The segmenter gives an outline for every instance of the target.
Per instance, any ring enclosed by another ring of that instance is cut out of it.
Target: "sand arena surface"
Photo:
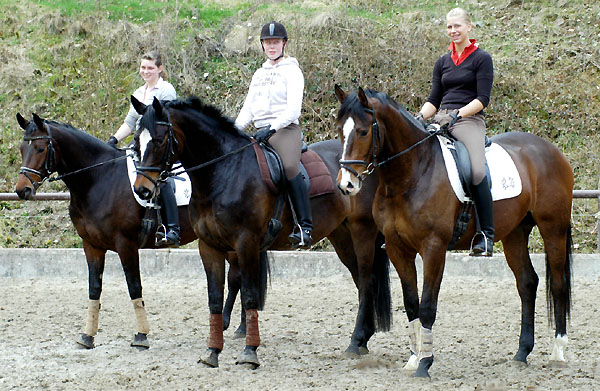
[[[400,283],[394,273],[392,279],[394,323],[390,332],[376,334],[369,343],[371,354],[359,359],[346,358],[343,353],[349,342],[356,314],[357,294],[351,280],[343,275],[322,278],[273,278],[266,309],[259,313],[262,342],[258,352],[262,365],[255,371],[234,364],[243,347],[244,339],[232,339],[233,327],[225,332],[225,346],[218,369],[206,368],[196,362],[206,347],[208,333],[208,313],[205,277],[189,278],[144,277],[144,295],[151,329],[149,350],[140,351],[128,346],[135,331],[133,308],[129,300],[123,276],[105,278],[96,350],[80,350],[74,342],[84,327],[87,304],[87,280],[79,278],[0,278],[0,390],[42,389],[59,390],[196,390],[201,389],[224,390],[254,389],[275,390],[303,390],[307,389],[360,390],[416,389],[423,390],[597,390],[600,383],[600,312],[597,300],[600,295],[600,282],[593,279],[575,279],[573,294],[573,308],[565,366],[550,366],[548,359],[552,349],[553,330],[548,329],[543,282],[538,289],[535,348],[529,358],[529,367],[523,367],[510,361],[518,347],[520,304],[513,279],[446,276],[442,284],[437,320],[433,330],[435,362],[431,370],[432,380],[415,379],[401,368],[408,357],[407,320],[403,310]],[[239,310],[237,306],[234,318],[237,326]]]

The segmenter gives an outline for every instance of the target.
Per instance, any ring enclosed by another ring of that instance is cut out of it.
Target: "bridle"
[[[24,166],[20,167],[19,173],[25,176],[31,183],[35,191],[39,188],[48,177],[54,172],[56,165],[56,155],[50,128],[44,120],[44,125],[49,135],[39,136],[24,136],[23,140],[30,142],[37,140],[48,140],[47,151],[44,164],[43,166],[46,173],[46,176],[40,171]],[[31,174],[37,175],[40,179],[40,181],[36,181],[29,175]]]
[[[176,155],[176,149],[179,150],[179,143],[176,138],[174,133],[172,124],[170,120],[168,112],[167,113],[167,121],[156,121],[154,126],[167,126],[167,144],[159,163],[160,167],[150,166],[137,166],[135,171],[146,178],[153,183],[156,188],[160,183],[165,181],[168,177],[172,176],[171,170],[174,163],[173,159]],[[160,172],[159,179],[154,179],[145,172]]]
[[[370,162],[363,160],[339,160],[341,167],[349,171],[362,182],[365,178],[373,172],[379,165],[376,161],[379,148],[380,132],[378,123],[376,117],[374,108],[372,105],[371,108],[364,108],[364,112],[370,113],[373,119],[371,126],[372,134],[371,153],[372,151]],[[354,164],[360,165],[365,167],[365,170],[360,174],[349,165],[356,165]]]
[[[82,172],[127,158],[127,154],[119,157],[98,163],[70,172],[50,178],[50,176],[56,171],[56,155],[51,129],[46,120],[44,122],[44,126],[48,134],[49,135],[37,136],[24,136],[23,140],[30,143],[35,140],[48,140],[47,150],[45,160],[43,167],[46,173],[46,176],[40,171],[24,166],[20,167],[19,173],[25,176],[31,183],[35,191],[47,180],[50,182],[61,180],[66,177],[78,174]],[[40,181],[36,181],[29,175],[31,174],[37,175],[40,179]]]
[[[373,173],[376,168],[381,166],[398,157],[405,154],[426,141],[430,138],[444,133],[445,130],[438,127],[429,131],[429,135],[403,150],[381,161],[377,161],[378,152],[380,148],[379,144],[380,140],[380,132],[379,125],[376,118],[374,106],[370,108],[364,108],[364,111],[371,114],[373,119],[371,127],[372,129],[372,143],[371,147],[372,153],[370,161],[362,160],[339,160],[341,167],[349,171],[361,182],[369,175]],[[360,174],[350,166],[348,166],[354,164],[363,165],[366,169]]]

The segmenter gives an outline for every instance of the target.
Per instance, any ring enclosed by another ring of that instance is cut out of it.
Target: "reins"
[[[231,156],[241,152],[257,143],[257,141],[255,140],[250,142],[250,143],[239,148],[226,154],[196,166],[186,169],[185,168],[180,171],[172,172],[168,175],[173,176],[179,175],[184,172],[190,172],[198,170],[217,163]]]

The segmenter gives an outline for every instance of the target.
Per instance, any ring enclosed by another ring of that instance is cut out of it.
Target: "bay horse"
[[[335,94],[340,103],[336,124],[343,147],[343,159],[338,182],[340,188],[353,195],[360,194],[361,180],[377,167],[380,181],[373,205],[374,218],[385,239],[387,252],[401,280],[405,307],[409,322],[409,334],[411,357],[405,368],[415,370],[415,377],[429,377],[429,369],[433,362],[433,338],[432,329],[436,316],[438,296],[445,264],[445,256],[461,206],[450,184],[438,140],[420,127],[407,110],[384,93],[361,89],[349,94],[336,85]],[[497,241],[502,241],[506,260],[515,277],[522,308],[519,347],[514,359],[525,364],[534,346],[534,325],[536,290],[538,278],[528,253],[528,236],[536,224],[543,239],[546,255],[546,291],[549,321],[554,313],[555,332],[554,350],[550,359],[564,361],[564,349],[567,343],[567,319],[570,315],[571,301],[571,213],[573,182],[572,169],[566,157],[552,144],[535,135],[515,132],[494,136],[491,140],[504,148],[515,163],[522,182],[522,192],[517,197],[494,201],[494,222]],[[472,221],[454,248],[468,249],[476,226]],[[420,303],[418,290],[415,258],[418,252],[423,262],[423,283]]]
[[[256,349],[260,344],[258,321],[257,269],[260,247],[279,195],[272,193],[261,177],[251,137],[237,129],[231,119],[223,115],[220,110],[193,97],[187,100],[161,102],[156,99],[147,107],[132,97],[133,107],[142,115],[140,141],[142,166],[148,168],[148,172],[137,176],[134,188],[142,198],[152,194],[162,171],[168,171],[172,163],[179,160],[187,171],[192,183],[192,198],[189,211],[191,223],[198,237],[199,252],[206,271],[209,301],[209,331],[208,348],[201,358],[201,362],[211,367],[218,367],[218,357],[223,348],[223,334],[221,314],[223,308],[224,260],[226,253],[233,250],[240,261],[242,306],[246,311],[247,326],[246,345],[236,362],[254,367],[260,365]],[[317,241],[324,237],[329,239],[343,264],[348,268],[359,291],[359,309],[350,344],[346,352],[351,355],[368,353],[367,343],[376,329],[389,330],[391,319],[389,283],[389,261],[382,247],[383,239],[374,222],[371,210],[372,198],[377,187],[377,177],[365,183],[365,193],[352,200],[333,186],[332,192],[311,198],[311,205],[314,222],[313,238]],[[340,146],[336,139],[310,145],[310,149],[316,152],[324,162],[333,181],[339,170]],[[281,218],[282,228],[269,250],[291,250],[287,237],[294,225],[290,210],[286,207]]]
[[[105,255],[108,250],[118,252],[136,317],[137,329],[132,345],[143,348],[149,347],[147,336],[149,329],[142,293],[139,259],[139,235],[145,210],[135,199],[132,192],[125,160],[125,151],[117,149],[94,137],[67,124],[42,119],[34,113],[32,121],[27,120],[17,113],[18,124],[24,129],[24,139],[20,147],[22,165],[15,190],[20,199],[34,199],[37,188],[55,172],[61,176],[70,193],[69,215],[82,241],[87,261],[89,277],[89,297],[87,322],[85,331],[76,342],[87,348],[94,348],[94,340],[98,327],[102,278],[105,265]],[[187,206],[179,206],[179,214],[183,245],[196,240],[196,236],[190,224]],[[266,253],[261,253],[262,269],[260,292],[266,292]],[[231,280],[234,287],[238,286],[235,259],[230,255]],[[142,248],[156,248],[152,239]],[[243,330],[244,323],[238,330]],[[154,237],[154,231],[149,236]]]

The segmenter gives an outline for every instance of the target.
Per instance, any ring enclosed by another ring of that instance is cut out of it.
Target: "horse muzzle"
[[[361,182],[358,178],[345,168],[340,169],[340,174],[338,178],[338,187],[343,194],[353,196],[357,194],[360,190],[361,186]]]
[[[135,186],[134,189],[135,193],[142,199],[147,201],[151,199],[152,197],[153,191],[151,190],[147,187],[143,185],[139,186]]]

